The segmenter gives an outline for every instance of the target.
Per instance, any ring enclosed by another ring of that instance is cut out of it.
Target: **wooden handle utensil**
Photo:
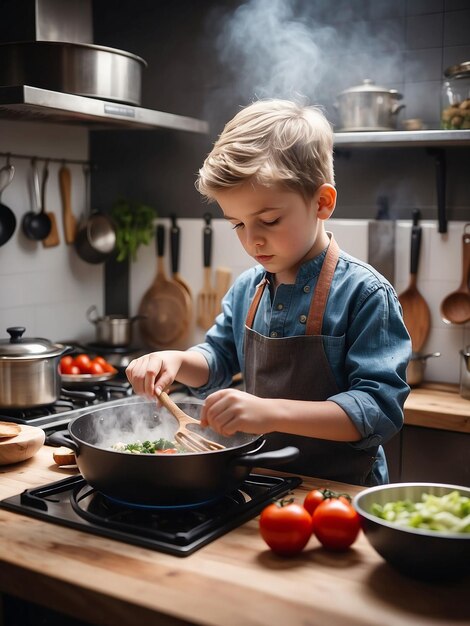
[[[173,402],[166,392],[161,392],[159,399],[162,404],[179,422],[179,427],[174,437],[176,442],[189,451],[194,452],[200,452],[222,450],[226,447],[208,439],[196,432],[187,428],[189,424],[193,424],[200,425],[199,421],[189,416]]]

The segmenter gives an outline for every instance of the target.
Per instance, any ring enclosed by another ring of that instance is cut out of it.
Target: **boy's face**
[[[323,185],[308,202],[299,193],[277,186],[267,187],[248,181],[239,187],[220,191],[213,195],[221,208],[225,217],[233,226],[246,252],[268,271],[276,275],[276,283],[294,283],[299,266],[305,261],[316,256],[328,246],[329,240],[324,229],[323,220],[329,217],[334,208],[336,193],[330,185]],[[326,190],[327,201],[331,206],[325,210],[325,199],[321,189]]]

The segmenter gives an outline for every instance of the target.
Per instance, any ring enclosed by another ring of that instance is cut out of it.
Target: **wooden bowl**
[[[30,458],[41,448],[45,440],[45,432],[40,428],[27,425],[20,425],[21,430],[19,434],[12,437],[0,439],[0,465],[14,464]]]

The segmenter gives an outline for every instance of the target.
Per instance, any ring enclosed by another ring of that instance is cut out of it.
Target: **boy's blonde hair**
[[[311,197],[318,187],[325,183],[334,184],[333,156],[333,134],[331,126],[319,108],[314,106],[305,106],[285,100],[274,99],[257,101],[241,110],[225,127],[199,171],[196,187],[201,194],[211,201],[217,191],[238,186],[250,179],[259,184],[268,186],[278,184],[300,193],[305,197]]]

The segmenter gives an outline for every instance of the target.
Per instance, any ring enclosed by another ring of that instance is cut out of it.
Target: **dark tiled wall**
[[[205,209],[193,187],[196,171],[223,124],[240,106],[253,98],[243,79],[244,66],[234,56],[229,63],[221,62],[219,55],[227,50],[228,40],[222,38],[221,18],[235,11],[242,3],[236,0],[217,2],[213,0],[176,0],[172,3],[147,0],[101,0],[95,3],[95,42],[139,53],[150,63],[143,83],[143,106],[209,119],[211,126],[211,137],[162,132],[93,133],[91,142],[92,158],[100,165],[93,184],[94,205],[106,208],[120,195],[155,204],[162,216],[174,212],[181,216],[202,216]],[[302,9],[300,25],[328,38],[321,51],[328,70],[322,80],[313,81],[325,66],[312,70],[312,92],[308,94],[311,99],[324,105],[331,121],[338,124],[334,102],[336,94],[368,77],[389,88],[395,88],[403,94],[406,107],[399,118],[421,117],[429,129],[439,126],[441,82],[444,68],[470,58],[470,0],[303,0],[294,4]],[[370,217],[375,215],[377,195],[388,195],[394,216],[409,217],[413,208],[420,207],[424,218],[435,218],[436,206],[434,160],[423,148],[354,151],[336,158],[336,172],[339,200],[336,217]],[[470,163],[470,148],[450,148],[446,150],[448,170],[448,207],[450,219],[470,219],[470,186],[467,182]],[[266,25],[268,29],[268,13],[276,6],[292,6],[289,1],[279,2],[264,2]],[[254,64],[262,64],[263,58],[254,54]],[[242,46],[252,44],[252,38],[242,41]]]

